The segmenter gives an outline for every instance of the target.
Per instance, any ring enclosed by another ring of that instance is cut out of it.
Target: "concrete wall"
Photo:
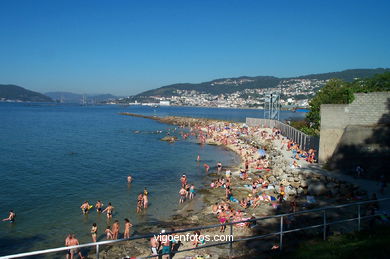
[[[350,104],[343,105],[337,104],[325,104],[321,105],[321,124],[320,139],[319,162],[326,162],[333,157],[340,157],[340,154],[335,154],[341,145],[366,145],[366,140],[373,136],[373,127],[390,123],[390,92],[374,92],[372,93],[359,93],[355,94],[355,100]],[[374,146],[379,143],[369,143]],[[381,131],[386,130],[381,128]]]

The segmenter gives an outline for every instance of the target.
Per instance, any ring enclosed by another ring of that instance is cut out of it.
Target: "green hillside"
[[[176,90],[194,90],[201,92],[215,95],[222,94],[228,94],[246,89],[269,88],[276,87],[280,81],[284,80],[297,78],[300,79],[309,79],[326,80],[334,78],[338,78],[347,81],[352,81],[356,78],[365,78],[372,77],[373,75],[382,73],[390,70],[390,69],[379,68],[375,69],[353,69],[336,72],[317,74],[306,75],[297,77],[284,78],[280,78],[269,76],[265,76],[249,77],[245,76],[236,78],[227,78],[217,79],[212,81],[195,84],[187,83],[181,83],[164,86],[159,88],[143,92],[137,95],[136,98],[151,96],[162,96],[169,97],[173,95]],[[230,82],[239,81],[244,81],[236,84]]]
[[[8,85],[0,84],[0,99],[6,100],[19,101],[40,102],[50,102],[54,101],[51,98],[44,95],[40,93],[28,90],[22,87],[14,85]]]

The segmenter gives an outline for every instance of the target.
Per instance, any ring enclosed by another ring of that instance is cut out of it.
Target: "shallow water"
[[[83,216],[79,208],[83,200],[88,200],[93,204],[100,198],[106,205],[110,200],[115,208],[114,217],[123,225],[123,218],[127,217],[136,225],[154,221],[165,220],[178,209],[178,194],[181,174],[185,172],[189,178],[189,182],[199,186],[204,178],[204,171],[202,165],[195,162],[197,154],[210,165],[215,165],[219,160],[225,165],[233,165],[238,163],[239,159],[235,154],[220,147],[199,145],[191,141],[181,141],[171,144],[158,140],[166,134],[156,134],[157,129],[166,131],[175,127],[145,119],[118,115],[119,112],[130,112],[161,116],[172,115],[202,117],[242,121],[247,117],[261,117],[264,112],[256,110],[220,109],[179,107],[162,107],[158,108],[142,107],[57,105],[47,104],[20,104],[0,103],[0,177],[0,217],[5,218],[9,209],[15,209],[17,216],[16,223],[0,222],[0,255],[61,246],[67,233],[74,232],[82,243],[90,242],[89,230],[93,222],[97,222],[101,234],[108,223],[105,216],[92,211],[88,216]],[[135,215],[136,196],[145,187],[149,188],[150,208],[142,215]],[[130,173],[134,178],[134,182],[129,186],[125,179]],[[302,115],[295,113],[283,113],[283,116]]]

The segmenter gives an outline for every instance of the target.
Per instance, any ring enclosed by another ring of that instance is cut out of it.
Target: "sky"
[[[38,92],[65,91],[80,93],[109,93],[122,96],[132,95],[151,89],[174,83],[197,83],[227,77],[268,75],[282,77],[337,71],[354,68],[365,68],[390,67],[390,1],[371,1],[269,0],[220,0],[141,1],[62,0],[0,0],[0,84],[15,84]]]

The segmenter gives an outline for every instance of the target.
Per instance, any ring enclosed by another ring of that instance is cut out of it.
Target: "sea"
[[[165,116],[171,115],[210,118],[244,122],[246,117],[263,117],[264,111],[253,109],[203,108],[193,107],[162,107],[105,105],[87,106],[64,104],[36,103],[0,103],[0,218],[7,218],[9,209],[15,210],[17,217],[14,223],[0,222],[0,255],[4,255],[62,246],[67,233],[74,233],[81,243],[91,243],[90,230],[92,223],[97,223],[99,229],[98,240],[104,240],[103,229],[113,221],[107,221],[106,216],[92,211],[87,215],[82,214],[80,208],[83,201],[87,200],[94,205],[98,199],[106,205],[111,202],[114,208],[113,220],[118,219],[123,225],[123,218],[129,218],[135,228],[160,221],[166,221],[180,209],[178,193],[180,186],[180,177],[184,172],[195,187],[203,185],[205,180],[204,163],[214,167],[218,161],[229,167],[239,163],[239,156],[219,146],[200,145],[194,140],[180,140],[174,143],[169,143],[159,140],[168,133],[177,134],[181,129],[152,120],[120,115],[120,111],[146,115]],[[149,192],[150,207],[140,215],[136,214],[136,197],[146,187]],[[305,113],[281,111],[281,119],[303,118]],[[134,180],[132,184],[127,183],[127,175],[133,176]],[[202,159],[201,163],[196,162],[198,153]]]

